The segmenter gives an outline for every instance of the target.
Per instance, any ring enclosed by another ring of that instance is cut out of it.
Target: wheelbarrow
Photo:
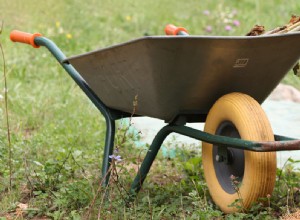
[[[244,209],[248,209],[254,201],[272,194],[276,177],[276,151],[300,150],[300,140],[273,134],[271,126],[266,115],[260,105],[299,59],[300,33],[251,37],[245,36],[189,36],[184,28],[178,28],[171,25],[166,28],[167,36],[148,36],[102,49],[67,58],[53,42],[38,33],[32,34],[12,30],[10,37],[12,41],[30,44],[34,47],[45,46],[104,116],[106,120],[106,134],[102,169],[103,185],[107,185],[109,180],[109,169],[114,146],[115,130],[115,122],[121,118],[147,116],[163,120],[168,123],[156,135],[131,186],[130,192],[133,197],[138,193],[165,138],[173,132],[197,139],[202,141],[202,159],[205,177],[211,197],[219,208],[226,213],[238,211],[237,207],[229,206],[242,197]],[[194,122],[205,122],[204,131],[191,128],[185,125]],[[133,102],[138,96],[138,105],[133,113]],[[233,182],[239,182],[238,190],[233,186]]]

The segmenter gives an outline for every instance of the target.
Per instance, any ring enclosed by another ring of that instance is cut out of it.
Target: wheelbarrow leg
[[[102,178],[104,178],[104,181],[102,181],[102,186],[107,186],[109,181],[110,175],[109,169],[110,167],[111,159],[108,157],[113,154],[114,143],[115,135],[115,120],[114,120],[110,118],[106,118],[106,132],[105,145],[103,158],[102,171]]]
[[[167,125],[160,130],[155,137],[148,151],[134,180],[131,186],[130,192],[129,199],[131,202],[135,197],[135,195],[139,192],[146,177],[150,169],[153,162],[156,157],[159,150],[162,144],[165,139],[172,131],[173,130],[170,130],[168,125]]]

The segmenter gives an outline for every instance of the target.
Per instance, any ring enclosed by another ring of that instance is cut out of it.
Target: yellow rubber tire
[[[241,201],[238,205],[243,205],[243,210],[249,209],[254,202],[261,198],[271,195],[274,187],[276,175],[276,152],[263,152],[242,151],[244,160],[243,176],[239,185],[238,190],[229,191],[224,189],[223,182],[219,180],[216,171],[216,158],[214,153],[217,146],[203,142],[202,153],[202,158],[204,174],[211,197],[217,206],[225,213],[230,213],[240,211],[240,208],[236,205],[230,206],[236,201]],[[216,134],[221,124],[225,122],[233,125],[237,131],[241,139],[257,141],[273,141],[274,137],[272,129],[266,115],[260,105],[254,99],[247,95],[240,93],[230,93],[218,99],[209,112],[206,121],[204,131],[212,134]],[[228,174],[229,179],[224,181],[233,181]]]

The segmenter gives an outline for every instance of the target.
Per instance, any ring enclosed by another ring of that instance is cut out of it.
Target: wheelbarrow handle
[[[166,35],[188,35],[188,31],[183,27],[178,27],[172,24],[168,24],[167,26],[166,24],[165,31]]]
[[[39,46],[34,41],[35,38],[38,37],[43,36],[39,33],[35,33],[33,34],[20,31],[16,30],[13,30],[10,34],[10,39],[14,42],[16,42],[28,44],[32,45],[34,48],[38,48]]]

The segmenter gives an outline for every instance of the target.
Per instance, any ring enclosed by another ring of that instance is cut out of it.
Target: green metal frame
[[[164,127],[158,132],[153,141],[131,186],[130,194],[134,195],[138,193],[150,169],[152,164],[155,159],[160,148],[166,137],[173,132],[190,137],[222,147],[228,147],[251,151],[262,152],[293,150],[300,150],[300,140],[282,136],[275,135],[275,141],[269,142],[257,142],[244,140],[222,136],[214,135],[185,126],[184,123],[173,123]],[[102,167],[102,176],[106,180],[102,182],[104,186],[108,184],[110,172],[109,171],[111,160],[108,156],[113,154],[115,134],[115,121],[122,118],[129,117],[130,115],[124,112],[112,109],[106,106],[92,90],[82,77],[71,64],[64,62],[66,60],[66,56],[62,52],[52,41],[44,37],[36,37],[34,41],[37,45],[46,47],[83,91],[103,115],[106,121],[106,133],[104,153]]]
[[[50,40],[44,37],[36,37],[34,41],[37,45],[41,46],[45,46],[52,54],[61,65],[77,84],[93,103],[103,115],[105,119],[106,123],[106,133],[104,153],[102,167],[102,176],[105,177],[105,181],[103,181],[103,185],[107,185],[109,178],[109,174],[108,172],[111,160],[108,156],[113,154],[114,143],[115,129],[115,121],[120,118],[128,116],[127,114],[119,111],[113,110],[107,107],[91,89],[85,81],[72,65],[64,62],[66,58],[62,51],[58,48],[56,44]]]

